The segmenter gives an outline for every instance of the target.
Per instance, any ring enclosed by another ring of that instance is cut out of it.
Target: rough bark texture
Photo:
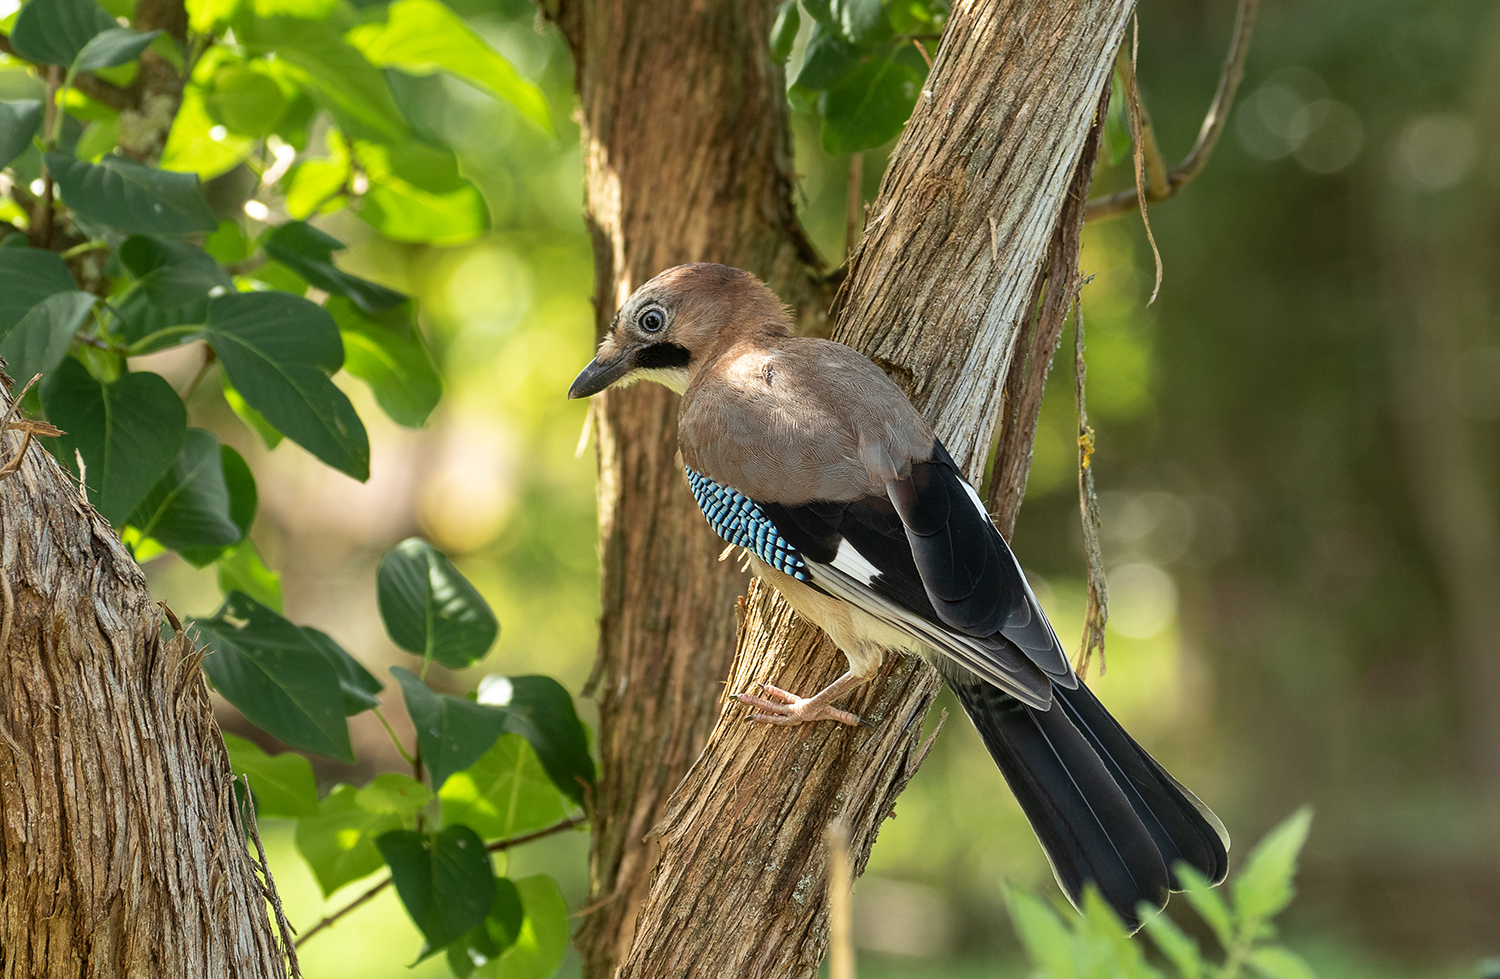
[[[797,226],[791,200],[790,151],[782,73],[768,59],[767,44],[774,0],[707,4],[686,0],[564,0],[547,8],[571,46],[581,103],[588,214],[595,245],[599,331],[636,286],[664,268],[690,261],[717,261],[756,271],[789,301],[810,309],[819,290],[808,274],[818,261]],[[656,855],[646,836],[709,734],[720,710],[714,695],[728,670],[734,642],[734,605],[747,579],[735,562],[715,562],[722,547],[693,504],[676,457],[677,396],[652,383],[601,395],[593,407],[598,442],[603,614],[598,658],[589,691],[598,700],[601,777],[593,808],[590,911],[576,939],[587,976],[611,976],[630,944],[636,912]]]
[[[33,442],[20,469],[0,483],[0,892],[0,979],[47,977],[283,977],[284,963],[233,807],[232,776],[193,647],[182,633],[164,639],[142,573],[110,529],[41,446]],[[22,443],[20,432],[0,432],[0,458],[8,462]],[[10,401],[0,388],[0,415]]]
[[[1001,387],[1019,330],[1030,319],[1048,253],[1132,7],[1128,0],[975,2],[957,5],[925,93],[890,165],[850,272],[836,338],[868,353],[902,384],[976,483],[999,416]],[[825,724],[790,730],[749,728],[733,712],[723,716],[657,830],[661,851],[624,977],[813,976],[826,944],[824,826],[837,819],[848,825],[856,871],[863,868],[876,832],[922,757],[918,730],[939,684],[934,673],[914,658],[891,658],[851,705],[868,722],[856,730]],[[844,669],[843,658],[816,630],[792,616],[769,589],[752,589],[729,689],[769,680],[803,692],[817,689]]]

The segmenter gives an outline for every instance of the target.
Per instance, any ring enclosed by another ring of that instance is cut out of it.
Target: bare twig
[[[1091,461],[1095,448],[1094,433],[1088,422],[1085,395],[1084,325],[1081,300],[1074,303],[1074,389],[1078,423],[1080,511],[1087,564],[1087,588],[1085,620],[1081,647],[1074,667],[1081,678],[1085,678],[1093,649],[1099,650],[1100,676],[1106,673],[1105,648],[1105,627],[1108,616],[1108,596],[1100,541],[1101,521]]]
[[[349,913],[371,900],[392,883],[392,878],[388,876],[373,885],[347,905],[330,915],[325,917],[299,937],[294,945],[299,947]],[[587,817],[581,815],[568,818],[544,829],[520,836],[494,841],[486,846],[487,852],[498,852],[569,830],[587,821]]]
[[[90,73],[78,72],[72,86],[95,101],[117,111],[132,107],[136,104],[129,91],[106,81]],[[46,67],[30,61],[17,53],[7,37],[0,35],[0,52],[21,61],[34,65],[39,68]]]
[[[18,409],[21,401],[42,375],[38,373],[34,375],[17,396],[12,399],[0,421],[0,433],[11,430],[13,427],[22,429],[24,433],[22,444],[13,457],[0,466],[0,479],[6,478],[18,470],[22,464],[33,437],[35,426],[32,424],[22,425],[11,422]],[[62,434],[52,426],[40,423],[51,431],[45,431],[40,434]],[[0,440],[0,450],[5,444]],[[4,648],[4,643],[0,641],[0,648]]]
[[[1195,178],[1205,167],[1221,135],[1243,74],[1259,0],[1239,0],[1236,22],[1216,93],[1204,118],[1195,144],[1181,163],[1167,174],[1166,187],[1159,191],[1153,186],[1146,194],[1147,202],[1156,203],[1172,197]],[[1118,216],[1132,210],[1136,204],[1136,192],[1124,190],[1088,201],[1086,220],[1098,220]]]
[[[248,774],[241,776],[245,791],[243,805],[248,814],[244,821],[248,834],[255,845],[259,861],[258,868],[263,879],[262,892],[272,905],[282,945],[288,958],[293,979],[300,979],[301,974],[296,952],[296,944],[292,937],[294,932],[286,916],[258,831],[258,827],[251,795]]]
[[[35,230],[34,243],[42,250],[50,250],[54,228],[54,185],[50,170],[43,161],[42,170],[43,189],[33,216],[32,226]],[[48,68],[47,75],[43,130],[49,150],[56,148],[53,135],[58,114],[57,96],[61,81],[61,69],[55,65]]]
[[[1155,280],[1152,293],[1146,305],[1151,305],[1158,296],[1163,276],[1162,260],[1149,221],[1147,209],[1144,169],[1145,149],[1143,137],[1142,114],[1136,71],[1139,35],[1138,19],[1133,17],[1132,43],[1129,71],[1125,78],[1129,124],[1132,138],[1136,197],[1149,243],[1152,249],[1155,266]]]
[[[863,158],[862,151],[851,154],[848,173],[848,184],[846,202],[846,261],[853,252],[858,243],[863,226],[862,166]]]
[[[913,37],[912,42],[928,65],[929,73],[934,67],[934,62],[932,57],[926,49],[919,37]]]

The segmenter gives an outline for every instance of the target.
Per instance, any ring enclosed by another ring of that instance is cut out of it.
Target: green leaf
[[[440,399],[443,389],[441,377],[415,324],[411,302],[376,313],[367,313],[350,300],[340,296],[331,296],[324,305],[340,328],[346,354],[345,369],[368,384],[378,403],[391,419],[406,427],[421,428]]]
[[[190,427],[175,463],[147,495],[129,519],[144,536],[150,536],[170,549],[227,547],[239,541],[244,534],[231,517],[230,496],[218,441],[211,431]]]
[[[21,247],[0,248],[0,340],[4,339],[32,308],[53,294],[74,292],[77,286],[66,264],[56,253]],[[30,377],[21,378],[16,375],[24,384]]]
[[[354,761],[344,710],[344,699],[338,672],[318,644],[296,626],[242,592],[231,592],[213,619],[192,619],[210,653],[202,666],[217,690],[255,725],[292,746],[349,762]]]
[[[1013,925],[1030,958],[1038,965],[1041,975],[1051,979],[1082,979],[1074,937],[1054,912],[1038,899],[1014,887],[1007,887],[1008,904]]]
[[[31,61],[68,68],[96,35],[119,28],[114,19],[93,0],[33,0],[21,9],[9,36],[10,42],[18,54]]]
[[[489,229],[489,211],[480,192],[458,172],[457,161],[451,150],[411,141],[392,147],[366,142],[356,143],[355,155],[370,180],[370,190],[362,197],[358,216],[392,240],[435,245],[456,245],[472,240]]]
[[[1304,807],[1285,820],[1264,837],[1251,853],[1233,883],[1234,908],[1242,922],[1267,922],[1288,905],[1295,894],[1293,883],[1299,853],[1307,838],[1312,815],[1310,808]]]
[[[191,338],[204,339],[214,348],[234,389],[270,424],[329,465],[363,482],[369,476],[369,449],[367,433],[352,404],[327,376],[342,366],[343,352],[336,325],[326,311],[304,298],[278,292],[224,294],[211,300],[206,327]]]
[[[438,792],[451,774],[469,767],[488,751],[504,731],[508,717],[506,711],[450,695],[436,693],[427,688],[416,675],[402,667],[394,666],[389,669],[401,685],[406,706],[417,734],[419,750],[428,769],[433,790]]]
[[[514,943],[477,974],[488,979],[550,979],[561,965],[567,948],[569,929],[567,904],[556,882],[545,874],[514,880],[524,911],[524,918]]]
[[[247,427],[260,436],[268,450],[276,448],[284,437],[281,432],[272,426],[260,413],[250,406],[230,382],[228,376],[223,375],[223,391],[226,402],[234,413]]]
[[[213,91],[205,97],[206,103],[230,131],[253,138],[261,138],[271,133],[288,104],[280,85],[267,74],[256,69],[253,64],[228,64],[215,72]]]
[[[819,106],[824,118],[822,138],[825,149],[832,155],[845,155],[882,145],[899,134],[914,108],[922,80],[920,73],[896,58],[871,58],[863,63],[850,75],[819,98]]]
[[[22,100],[18,101],[0,101],[0,168],[6,167],[30,146],[32,138],[40,126],[43,115],[41,102],[37,100]]]
[[[228,131],[227,126],[220,126],[210,115],[203,90],[194,83],[184,87],[181,103],[173,120],[159,165],[164,169],[196,173],[203,181],[224,174],[248,158],[255,145],[253,138]]]
[[[832,0],[831,10],[844,35],[861,47],[867,47],[891,38],[893,31],[882,0]]]
[[[317,228],[302,221],[289,221],[277,227],[263,243],[266,253],[294,270],[311,284],[327,292],[352,299],[363,311],[372,312],[392,308],[406,301],[407,296],[338,269],[332,260],[332,252],[346,248],[342,242]]]
[[[477,700],[479,704],[506,708],[509,714],[506,730],[523,736],[530,742],[555,785],[565,794],[579,803],[584,801],[585,788],[594,783],[594,765],[588,752],[586,732],[576,713],[571,696],[561,684],[549,677],[537,675],[507,677],[491,674],[480,682]]]
[[[239,8],[241,0],[186,0],[186,8],[189,19],[189,27],[193,33],[202,34],[220,33],[222,28],[232,19]]]
[[[1316,975],[1307,962],[1291,950],[1281,946],[1265,946],[1255,949],[1249,954],[1248,963],[1253,970],[1265,979],[1316,979]]]
[[[401,816],[390,812],[371,812],[358,804],[358,791],[352,786],[340,785],[320,801],[317,815],[299,820],[295,835],[296,846],[313,871],[325,898],[345,885],[378,870],[385,862],[374,842],[382,834],[403,828]]]
[[[352,716],[380,705],[376,696],[384,686],[361,664],[328,635],[312,627],[300,627],[303,634],[324,654],[336,671],[343,696],[343,707],[346,716]]]
[[[1228,906],[1221,895],[1207,880],[1203,875],[1184,862],[1179,862],[1173,869],[1186,898],[1209,926],[1224,948],[1230,948],[1234,940],[1233,919]]]
[[[449,946],[448,957],[450,968],[461,979],[471,976],[475,969],[495,959],[516,943],[525,922],[525,912],[519,890],[511,880],[502,877],[496,879],[496,892],[494,901],[483,922],[460,940]]]
[[[477,590],[454,568],[445,555],[420,538],[411,538],[398,545],[382,559],[377,576],[377,597],[381,617],[393,642],[407,651],[437,661],[452,669],[464,669],[486,656],[500,630],[492,611]]]
[[[467,826],[450,826],[430,835],[404,830],[387,832],[375,841],[391,870],[394,885],[406,909],[426,940],[421,958],[437,952],[484,922],[495,900],[496,884],[489,856],[480,838]]]
[[[798,0],[783,0],[777,11],[770,38],[771,57],[775,63],[785,65],[790,56],[801,24]]]
[[[253,475],[243,457],[230,446],[220,445],[221,467],[229,499],[228,515],[240,535],[230,545],[243,541],[252,526],[258,505],[258,493]],[[178,548],[178,553],[196,567],[205,567],[219,559],[229,549],[224,546]],[[280,612],[279,588],[275,603],[264,602]],[[255,597],[260,597],[252,588],[240,588]]]
[[[152,168],[122,156],[107,156],[98,164],[85,163],[60,152],[47,152],[43,157],[69,207],[85,219],[129,232],[176,234],[217,230],[218,223],[200,192],[197,175]]]
[[[320,809],[312,766],[305,757],[291,752],[269,755],[253,742],[226,732],[223,736],[235,777],[249,774],[251,791],[258,815],[264,817],[305,818],[317,815]]]
[[[411,777],[397,773],[385,773],[376,776],[370,783],[358,791],[356,798],[361,808],[373,813],[393,813],[405,819],[412,819],[431,801],[432,793],[423,785]]]
[[[68,358],[41,384],[41,401],[49,420],[66,433],[54,443],[59,461],[77,476],[74,455],[81,452],[86,468],[86,481],[94,507],[113,525],[121,525],[144,497],[173,464],[186,435],[186,410],[177,394],[162,376],[148,372],[125,373],[112,383],[101,383],[76,359]]]
[[[833,87],[853,73],[860,60],[860,51],[838,32],[828,29],[821,21],[815,25],[809,41],[802,66],[794,82],[794,86],[814,90],[825,90]]]
[[[279,575],[267,568],[254,544],[247,539],[223,552],[216,562],[218,584],[221,592],[225,594],[238,590],[278,613],[283,609]]]
[[[1203,972],[1203,962],[1198,943],[1185,933],[1163,913],[1148,903],[1142,902],[1137,912],[1143,924],[1144,929],[1164,956],[1174,965],[1182,979],[1199,979]]]
[[[0,343],[0,355],[7,363],[7,370],[19,379],[28,380],[37,373],[50,374],[64,359],[77,331],[83,326],[98,299],[94,294],[78,291],[56,293],[34,306]]]
[[[107,119],[90,121],[74,146],[73,155],[78,159],[89,162],[97,162],[105,155],[113,152],[119,141],[120,128],[118,114]]]
[[[342,204],[346,199],[346,185],[352,174],[347,155],[331,159],[309,159],[295,164],[284,180],[285,201],[288,214],[297,219],[304,219]]]
[[[548,135],[555,133],[546,99],[539,88],[519,75],[510,61],[491,47],[449,7],[435,0],[397,0],[389,6],[386,24],[365,24],[348,33],[347,38],[372,64],[397,68],[418,76],[444,71],[514,106],[529,122]]]
[[[284,17],[258,17],[245,23],[239,38],[250,54],[275,54],[321,106],[330,112],[342,131],[353,137],[398,143],[407,137],[407,127],[392,96],[384,74],[345,40],[330,23]]]
[[[514,734],[505,734],[473,764],[449,777],[439,791],[444,824],[468,824],[485,838],[508,838],[548,827],[568,817],[570,805],[541,765],[535,751],[524,737]]]
[[[120,27],[113,27],[92,37],[79,53],[73,68],[77,71],[90,71],[122,65],[135,60],[155,38],[164,32],[160,30],[143,33]]]

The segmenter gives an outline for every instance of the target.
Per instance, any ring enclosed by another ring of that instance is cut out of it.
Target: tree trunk
[[[181,631],[165,639],[140,569],[51,456],[33,441],[19,469],[0,482],[0,766],[0,979],[30,979],[47,976],[283,977],[285,965],[234,810],[233,778],[192,644]],[[0,462],[9,462],[23,444],[20,432],[0,431]],[[11,404],[0,388],[0,416]]]
[[[754,270],[790,301],[810,310],[820,289],[810,275],[819,262],[799,229],[791,202],[791,152],[782,72],[769,59],[768,39],[774,0],[701,3],[694,0],[560,0],[543,4],[572,49],[581,104],[588,215],[595,248],[597,326],[601,336],[619,304],[643,281],[667,267],[690,261],[714,261]],[[611,976],[630,945],[635,916],[656,856],[646,838],[719,716],[716,695],[734,651],[734,605],[747,580],[736,562],[716,562],[723,546],[702,520],[675,459],[678,398],[656,384],[643,384],[599,396],[592,407],[599,451],[599,506],[603,612],[597,662],[587,691],[598,700],[601,776],[593,803],[590,909],[575,940],[588,976]]]
[[[845,300],[835,337],[869,354],[903,386],[977,485],[998,419],[1010,356],[1032,315],[1065,204],[1072,198],[1075,229],[1093,160],[1086,151],[1132,7],[1128,0],[977,1],[957,4],[927,86],[888,170],[844,289]],[[862,870],[877,831],[926,751],[918,742],[921,723],[940,682],[916,657],[892,657],[851,705],[867,722],[855,730],[825,723],[791,730],[748,727],[733,713],[724,715],[656,830],[662,849],[622,977],[815,976],[827,937],[824,827],[838,820],[848,826],[856,871]],[[753,588],[728,689],[769,681],[803,692],[817,689],[844,669],[843,659],[816,629],[795,618],[769,588]],[[1070,284],[1073,268],[1056,270]]]

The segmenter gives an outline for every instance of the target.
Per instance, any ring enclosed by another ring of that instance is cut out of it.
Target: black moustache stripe
[[[652,370],[686,368],[689,364],[691,357],[690,352],[682,346],[671,343],[659,343],[645,347],[637,357],[635,366],[639,369]]]

